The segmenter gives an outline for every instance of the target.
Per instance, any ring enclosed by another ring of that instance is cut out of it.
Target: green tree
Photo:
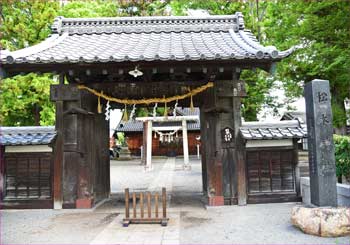
[[[0,107],[2,124],[8,126],[33,125],[52,125],[55,116],[53,104],[49,101],[49,88],[53,81],[52,76],[48,75],[42,76],[32,73],[25,76],[18,75],[12,78],[4,79],[1,85]]]
[[[118,5],[116,1],[109,0],[103,1],[105,0],[100,0],[94,1],[90,0],[92,1],[72,1],[62,7],[58,12],[60,16],[63,16],[67,18],[77,18],[98,17],[114,17],[118,15]]]
[[[52,75],[42,75],[30,74],[23,76],[17,76],[12,78],[2,79],[0,86],[0,124],[9,126],[32,125],[52,125],[54,122],[54,109],[53,105],[49,100],[49,87],[53,82]],[[2,35],[1,44],[3,48],[11,50],[16,50],[37,44],[48,36],[50,32],[50,26],[57,14],[59,6],[58,1],[42,1],[38,0],[10,1],[2,1],[1,8],[1,23],[0,30]]]
[[[57,14],[59,6],[57,1],[26,0],[18,1],[4,0],[1,5],[1,24],[0,29],[2,37],[0,42],[2,47],[11,50],[15,50],[36,44],[46,38],[50,33],[50,26]]]
[[[300,45],[301,48],[291,57],[284,60],[278,65],[276,76],[279,80],[283,81],[287,96],[292,97],[300,96],[303,91],[303,84],[317,78],[329,80],[332,96],[332,105],[334,122],[334,126],[339,129],[339,133],[344,133],[344,126],[346,122],[346,116],[344,104],[344,99],[350,95],[350,17],[349,13],[350,7],[350,1],[340,1],[336,0],[322,1],[296,1],[287,0],[283,1],[276,1],[268,6],[267,15],[267,20],[264,24],[267,36],[267,42],[274,43],[280,48],[286,48],[292,45]]]

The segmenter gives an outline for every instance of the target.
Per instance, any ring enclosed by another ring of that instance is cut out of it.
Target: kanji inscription
[[[222,132],[222,140],[223,142],[228,143],[233,142],[234,138],[233,135],[234,137],[234,132],[231,128],[227,127],[223,129]]]

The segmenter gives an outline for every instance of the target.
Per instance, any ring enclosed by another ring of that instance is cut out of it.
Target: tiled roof
[[[142,132],[143,130],[143,122],[139,121],[136,121],[130,120],[126,122],[125,121],[121,121],[115,130],[115,131],[120,132]],[[199,108],[195,107],[193,111],[189,108],[177,108],[177,115],[184,116],[188,116],[199,115]],[[181,122],[153,122],[153,127],[160,127],[177,126],[181,126]],[[189,131],[193,131],[200,130],[200,124],[199,120],[197,121],[189,121],[187,124],[187,128]]]
[[[246,122],[242,124],[240,131],[244,139],[250,140],[267,139],[277,139],[298,138],[302,138],[307,137],[307,133],[306,128],[300,126],[299,122],[295,120],[289,121],[280,121],[271,123],[251,122]]]
[[[200,111],[198,107],[194,107],[193,109],[186,107],[182,108],[177,108],[177,115],[184,116],[198,116],[200,115]]]
[[[32,127],[0,127],[0,144],[3,145],[45,145],[51,143],[56,136],[56,132],[54,126],[34,126]]]
[[[298,120],[300,123],[305,124],[306,124],[306,112],[304,111],[286,111],[281,118],[281,120]]]
[[[131,121],[133,120],[125,122],[124,121],[120,122],[115,131],[120,132],[142,132],[143,130],[143,122],[137,121]],[[161,123],[159,122],[155,122],[151,125],[154,127],[158,127],[181,126],[181,122],[163,122]],[[187,125],[187,130],[190,131],[195,131],[200,130],[200,122],[198,121],[194,121],[196,122],[188,122]]]
[[[115,130],[115,131],[120,132],[142,132],[143,130],[143,122],[139,121],[132,120],[125,122],[126,121],[122,121],[120,122]]]
[[[293,48],[286,51],[279,51],[273,46],[263,47],[249,30],[244,30],[244,23],[242,14],[238,12],[234,15],[220,16],[194,17],[184,16],[142,17],[96,18],[69,18],[57,17],[52,27],[52,35],[40,44],[13,52],[6,50],[1,51],[1,60],[2,64],[23,63],[33,63],[37,64],[52,63],[83,63],[106,62],[143,61],[155,61],[159,60],[166,61],[199,60],[267,60],[271,61],[281,59],[293,53]]]

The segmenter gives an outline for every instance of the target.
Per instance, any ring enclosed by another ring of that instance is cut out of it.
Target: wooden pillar
[[[54,202],[55,208],[88,208],[93,207],[94,203],[108,197],[110,192],[110,186],[109,139],[108,121],[106,121],[104,115],[97,113],[97,97],[85,91],[81,91],[74,85],[63,84],[61,81],[59,85],[52,85],[50,93],[51,100],[56,102],[56,129],[58,135],[54,149]]]
[[[207,180],[208,182],[207,173],[207,166],[206,155],[207,157],[206,148],[207,141],[206,136],[206,123],[204,109],[202,106],[200,109],[200,122],[201,146],[201,156],[202,176],[202,183],[203,191],[204,195],[208,195],[208,185]]]
[[[63,200],[62,195],[62,176],[63,154],[63,115],[63,101],[56,101],[56,122],[55,129],[57,133],[57,136],[55,144],[53,151],[54,155],[53,172],[54,170],[53,183],[53,204],[54,209],[62,209]]]
[[[201,142],[204,144],[203,155],[205,154],[205,159],[207,175],[207,188],[208,204],[211,206],[215,206],[224,205],[224,198],[222,190],[222,154],[220,138],[220,124],[218,108],[216,95],[215,87],[208,90],[202,95],[206,98],[202,107],[201,119],[205,119],[201,122],[201,126],[205,130],[200,133],[204,136]]]
[[[246,96],[244,86],[244,81],[238,81],[238,74],[237,72],[233,74],[234,85],[233,110],[234,122],[235,144],[236,146],[235,155],[237,183],[237,199],[238,205],[242,206],[247,204],[247,191],[246,172],[245,155],[243,138],[242,138],[240,133],[241,119],[241,115],[240,111],[241,105],[241,97]]]
[[[63,100],[57,100],[56,102],[55,129],[57,133],[57,137],[55,142],[55,146],[53,148],[53,186],[53,205],[54,209],[62,209],[63,202],[62,189],[62,178],[63,156],[63,124],[64,126],[63,117]],[[59,83],[62,87],[64,84],[64,74],[59,74]]]
[[[182,120],[182,130],[183,142],[183,146],[184,164],[183,169],[189,170],[190,169],[189,160],[188,141],[187,128],[187,124],[186,120]]]
[[[148,121],[146,122],[147,126],[147,137],[146,154],[146,164],[145,169],[149,171],[150,170],[152,170],[152,121]]]
[[[299,154],[298,143],[298,139],[293,139],[293,166],[292,164],[293,170],[293,180],[295,183],[295,189],[298,197],[301,196],[300,189],[300,177],[299,160]]]
[[[5,182],[4,184],[5,178],[5,155],[4,157],[5,151],[5,146],[1,145],[0,146],[0,201],[4,201],[3,200],[5,194],[4,192]]]
[[[207,192],[209,197],[209,205],[236,204],[238,199],[240,205],[246,204],[246,179],[243,142],[240,137],[241,116],[240,111],[241,104],[239,98],[245,95],[244,84],[239,80],[236,71],[233,74],[232,80],[216,81],[213,88],[206,92],[203,107],[204,115],[201,114],[201,124],[202,136],[205,137],[202,142],[207,145],[204,148],[206,161],[208,184]]]

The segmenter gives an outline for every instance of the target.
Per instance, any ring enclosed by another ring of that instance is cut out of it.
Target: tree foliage
[[[26,0],[18,1],[4,0],[1,5],[1,18],[2,24],[0,28],[2,36],[1,43],[2,47],[11,50],[15,50],[38,43],[47,37],[50,32],[49,28],[56,16],[60,15],[66,17],[134,16],[157,15],[185,15],[189,9],[205,9],[211,14],[233,14],[237,11],[244,12],[246,28],[250,29],[264,45],[274,45],[281,50],[287,49],[294,45],[298,45],[303,48],[296,51],[294,55],[278,63],[276,73],[272,76],[260,70],[242,72],[241,78],[247,81],[248,97],[244,99],[244,105],[243,114],[246,120],[255,120],[258,113],[265,106],[276,108],[280,106],[269,93],[271,88],[276,86],[275,80],[282,81],[286,96],[291,99],[301,96],[303,89],[303,84],[315,78],[328,79],[331,84],[333,114],[335,126],[340,127],[345,124],[345,109],[342,101],[350,94],[350,16],[348,12],[350,8],[350,1],[339,1],[335,0],[319,1],[285,0],[281,1],[253,0],[238,1],[222,0],[203,0],[189,1],[185,0],[129,1],[100,0],[94,1],[71,1],[61,7],[58,1]],[[17,97],[11,97],[12,92],[6,88],[17,87],[13,83],[19,83],[22,90],[36,91],[32,86],[38,86],[37,90],[41,92],[40,81],[49,86],[53,81],[51,76],[28,75],[28,78],[18,77],[2,80],[0,100],[9,106],[19,101]],[[10,109],[2,105],[0,110],[2,122],[7,125],[27,125],[38,122],[37,115],[30,114],[31,119],[26,118],[14,117]],[[39,105],[42,123],[48,124],[53,123],[53,105],[45,103]],[[49,93],[45,89],[45,98],[35,102],[29,99],[23,99],[19,104],[28,103],[24,107],[34,111],[38,109],[37,103],[48,101]],[[138,111],[137,114],[147,114],[147,111]],[[23,91],[21,96],[28,96]]]
[[[350,5],[350,1],[340,1],[336,0],[320,1],[299,1],[286,0],[284,1],[275,1],[268,6],[267,17],[264,23],[267,36],[266,40],[268,44],[273,44],[282,49],[288,48],[292,45],[299,45],[300,49],[296,51],[293,56],[284,60],[279,64],[277,69],[276,78],[283,81],[287,96],[292,97],[300,96],[303,91],[303,84],[316,78],[329,80],[332,94],[332,104],[334,119],[334,127],[341,127],[345,125],[346,118],[344,104],[344,99],[350,95],[350,17],[349,13]]]
[[[112,17],[117,16],[118,12],[118,6],[116,1],[109,0],[105,1],[101,0],[96,0],[98,1],[74,1],[70,2],[62,7],[58,12],[60,16],[63,16],[67,18],[77,18],[98,17]]]
[[[317,1],[289,0],[278,1],[256,0],[239,1],[211,0],[204,0],[192,1],[179,0],[170,2],[175,14],[185,14],[187,9],[206,9],[211,14],[232,14],[238,10],[244,14],[246,27],[252,31],[264,45],[273,45],[282,51],[296,45],[301,47],[290,57],[277,64],[277,70],[272,79],[282,81],[286,96],[290,102],[301,96],[303,92],[303,85],[316,78],[325,79],[330,81],[332,97],[332,104],[335,128],[345,125],[346,118],[344,104],[344,99],[350,96],[350,17],[350,1],[339,0]],[[241,75],[247,80],[248,96],[244,101],[244,108],[243,113],[247,120],[255,120],[257,114],[262,106],[269,105],[278,108],[279,104],[271,103],[273,99],[269,94],[268,86],[275,85],[264,72],[258,71],[254,73],[250,72]]]
[[[49,87],[53,82],[52,75],[42,75],[30,74],[23,76],[18,76],[2,80],[0,86],[1,91],[0,96],[0,124],[9,126],[32,125],[52,125],[54,122],[54,106],[49,100]],[[12,1],[2,1],[1,8],[1,23],[0,30],[2,35],[1,44],[2,49],[15,50],[34,45],[45,39],[50,33],[50,26],[57,14],[59,6],[58,1],[46,1],[34,0]]]
[[[350,137],[346,136],[344,136],[334,135],[335,154],[336,166],[336,173],[338,177],[345,176],[348,182],[349,181],[350,183]]]
[[[1,86],[0,107],[2,125],[10,126],[31,125],[52,125],[55,119],[54,106],[49,99],[49,92],[50,86],[53,82],[52,75],[45,75],[43,76],[32,73],[24,76],[19,75],[12,78],[3,79]]]
[[[11,50],[17,50],[38,43],[47,37],[50,33],[50,26],[57,14],[59,6],[57,1],[26,0],[19,1],[4,0],[1,5],[1,19],[2,25],[0,25],[1,37],[1,47]]]

